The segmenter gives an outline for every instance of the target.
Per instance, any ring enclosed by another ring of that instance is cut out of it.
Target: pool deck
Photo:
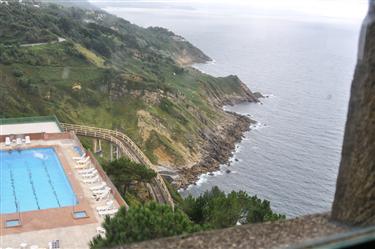
[[[60,248],[67,249],[80,249],[89,248],[88,244],[91,239],[96,235],[96,228],[99,224],[87,224],[87,225],[64,227],[52,229],[27,232],[20,234],[15,234],[5,235],[0,237],[0,247],[4,248],[8,247],[15,248],[19,248],[21,243],[27,243],[28,246],[33,245],[38,245],[39,249],[44,248],[48,248],[48,242],[58,239],[60,243]]]
[[[59,240],[62,248],[88,248],[88,243],[96,234],[96,227],[100,226],[103,220],[97,213],[95,208],[98,206],[103,206],[107,200],[97,201],[92,198],[89,187],[96,184],[91,185],[82,183],[78,174],[72,165],[76,164],[72,158],[78,155],[73,146],[81,146],[77,139],[52,139],[50,140],[32,140],[32,143],[28,145],[24,144],[16,148],[19,149],[24,149],[54,147],[57,155],[75,193],[78,199],[79,204],[74,206],[33,211],[9,214],[0,214],[0,247],[19,247],[20,243],[36,244],[40,247],[48,247],[48,242],[54,240]],[[5,228],[5,221],[18,218],[21,217],[22,226],[10,228]],[[86,211],[88,217],[80,219],[73,218],[72,211]],[[4,150],[15,149],[15,147],[6,146],[1,142],[0,150]],[[119,203],[115,201],[115,206],[119,207]]]

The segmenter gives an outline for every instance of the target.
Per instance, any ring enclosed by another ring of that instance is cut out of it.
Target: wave
[[[266,98],[272,98],[277,97],[273,94],[261,94]]]
[[[267,125],[259,122],[257,122],[255,123],[250,125],[250,130],[257,130],[262,128],[267,127]]]
[[[199,187],[203,184],[207,182],[209,178],[218,176],[223,175],[225,171],[219,170],[217,171],[216,171],[200,174],[202,175],[199,175],[198,179],[194,184],[190,184],[186,189],[186,191],[188,191],[192,188],[195,187]],[[183,189],[179,189],[181,190],[177,190],[180,192],[184,191]]]

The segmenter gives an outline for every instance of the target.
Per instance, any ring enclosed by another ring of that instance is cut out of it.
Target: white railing
[[[117,145],[124,154],[130,159],[136,162],[141,163],[151,168],[156,172],[156,168],[140,149],[128,136],[121,132],[104,128],[101,128],[83,125],[60,123],[62,128],[67,131],[75,131],[78,135],[87,136],[103,139],[108,141]],[[173,207],[174,205],[173,200],[165,183],[162,177],[157,173],[155,181],[156,184],[153,189],[155,193],[155,186],[161,194],[154,193],[154,194],[163,198],[165,202],[169,204]]]

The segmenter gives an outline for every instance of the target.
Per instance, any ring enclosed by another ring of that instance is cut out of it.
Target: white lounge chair
[[[89,178],[93,178],[98,176],[97,172],[93,172],[95,173],[81,175],[81,178],[85,179]]]
[[[96,230],[97,234],[104,236],[106,232],[104,228],[102,227],[97,227]]]
[[[97,176],[93,178],[83,179],[81,180],[83,183],[90,184],[98,182],[100,180],[99,176]]]
[[[105,203],[107,204],[103,206],[100,206],[96,207],[96,210],[99,212],[108,210],[113,209],[114,209],[114,202],[115,201],[111,200]]]
[[[30,144],[31,142],[30,136],[25,136],[25,142],[26,144]]]
[[[72,159],[78,161],[82,160],[86,157],[86,153],[87,152],[83,153],[83,155],[79,157],[72,157]]]
[[[100,190],[96,190],[92,191],[94,195],[99,195],[108,191],[111,191],[111,188],[109,187],[105,187],[104,189]]]
[[[58,249],[60,248],[59,241],[60,240],[55,240],[51,241],[48,243],[49,249]]]
[[[95,195],[97,194],[93,194],[92,197],[97,201],[102,200],[109,197],[110,192],[111,191],[107,189],[107,190],[102,193]]]
[[[108,185],[104,182],[100,182],[102,183],[96,186],[95,186],[88,188],[92,191],[103,189]]]
[[[99,211],[98,214],[101,216],[111,216],[115,215],[118,211],[117,207],[116,209],[112,209],[103,211]]]
[[[22,145],[22,139],[20,138],[16,138],[16,145]]]
[[[90,168],[83,169],[79,169],[76,171],[80,174],[85,174],[94,172],[96,169],[97,168],[92,167]]]
[[[91,167],[91,164],[89,160],[87,163],[83,164],[79,164],[75,165],[75,168],[78,169],[87,169]]]
[[[82,180],[83,179],[90,179],[100,176],[96,173],[92,174],[81,175]]]
[[[11,142],[10,137],[5,137],[5,144],[6,146],[10,146],[11,144]]]
[[[98,173],[98,171],[94,168],[90,168],[87,170],[81,170],[78,172],[81,176],[86,175],[95,174],[93,173]]]
[[[78,160],[77,163],[80,164],[87,164],[85,163],[89,162],[90,158],[88,155],[87,157],[81,160]]]
[[[26,249],[28,245],[28,244],[24,242],[20,244],[20,249]]]

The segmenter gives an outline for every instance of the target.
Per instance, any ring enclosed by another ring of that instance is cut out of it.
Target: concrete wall
[[[352,85],[350,102],[342,153],[342,157],[337,181],[336,192],[332,210],[332,218],[345,223],[356,225],[366,225],[375,224],[375,20],[375,1],[370,1],[370,6],[369,13],[364,21],[359,42],[358,61]]]

